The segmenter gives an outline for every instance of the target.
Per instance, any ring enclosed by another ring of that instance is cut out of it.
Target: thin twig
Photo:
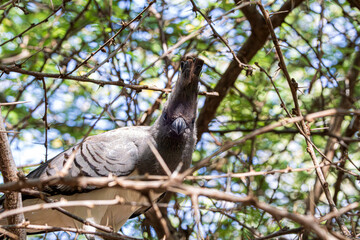
[[[36,23],[32,23],[29,27],[19,34],[8,40],[0,44],[0,47],[8,43],[9,42],[10,42],[19,37],[20,37],[33,28],[43,23],[48,21],[50,17],[51,17],[62,8],[63,8],[63,4],[55,10],[47,17],[41,21],[35,24]]]
[[[37,225],[29,224],[28,222],[24,222],[26,223],[16,225],[12,225],[8,226],[9,225],[0,226],[1,227],[7,228],[9,227],[23,229],[35,230],[47,232],[61,231],[68,232],[72,232],[82,234],[96,235],[105,238],[103,239],[126,240],[139,240],[139,239],[126,236],[118,234],[119,233],[107,233],[95,231],[90,231],[83,229],[77,228],[61,227],[57,227],[45,225]]]
[[[209,156],[196,163],[193,167],[188,169],[182,173],[183,177],[191,175],[195,171],[200,168],[206,166],[210,161],[212,159],[222,153],[237,145],[241,144],[252,138],[256,136],[267,132],[275,128],[287,125],[288,124],[297,122],[305,120],[310,122],[317,118],[339,114],[347,114],[351,113],[353,114],[360,115],[360,111],[352,111],[341,109],[330,109],[302,116],[298,116],[281,120],[281,121],[271,124],[255,130],[252,132],[234,141],[225,143],[222,147]],[[315,165],[316,169],[320,169],[320,167]]]
[[[5,103],[0,103],[0,106],[4,106],[13,105],[27,103],[32,102],[30,101],[19,101],[15,102],[11,102]]]
[[[124,41],[113,51],[100,63],[98,64],[87,73],[83,76],[88,77],[93,73],[100,67],[103,65],[116,55],[125,45],[128,41],[131,36],[141,25],[144,19],[145,18],[140,18],[139,22],[136,27],[130,30],[130,32]],[[151,5],[150,3],[149,8]],[[144,9],[143,13],[145,11]],[[155,2],[154,0],[153,2]]]
[[[98,84],[99,86],[112,85],[119,86],[131,89],[140,92],[143,90],[147,90],[158,91],[168,93],[170,93],[172,90],[168,88],[161,88],[153,86],[147,85],[137,85],[127,84],[121,81],[108,81],[93,79],[81,76],[71,76],[62,74],[44,73],[25,70],[15,66],[6,66],[0,64],[0,70],[4,71],[5,73],[14,72],[20,73],[33,76],[40,78],[45,77],[59,79],[74,80],[80,82],[85,82]],[[203,91],[198,93],[199,95],[214,96],[218,96],[218,92],[211,92]]]
[[[190,0],[193,6],[193,11],[195,12],[199,12],[207,22],[210,27],[212,30],[215,36],[219,38],[225,45],[229,50],[233,56],[233,57],[239,65],[239,66],[241,69],[246,68],[250,70],[252,69],[250,65],[245,64],[240,61],[235,53],[229,45],[227,41],[219,34],[213,26],[212,27],[211,21],[207,16],[202,13],[193,0]]]
[[[156,202],[151,198],[152,192],[153,191],[149,191],[148,198],[151,203],[154,210],[155,210],[156,216],[160,222],[161,226],[162,226],[165,233],[166,238],[169,239],[171,238],[171,234],[166,222],[166,221],[162,215],[162,214]]]
[[[91,208],[98,205],[114,205],[123,203],[124,201],[122,198],[118,197],[114,198],[116,199],[106,200],[85,200],[73,201],[61,200],[56,202],[44,203],[27,206],[20,208],[5,211],[1,213],[0,214],[0,219],[1,219],[21,213],[31,212],[39,210],[49,209],[61,207],[67,207],[82,206],[86,207]]]
[[[152,140],[147,139],[147,143],[161,166],[168,177],[171,177],[172,173],[171,171],[162,157],[159,152],[151,141]]]
[[[44,93],[44,115],[42,119],[43,119],[45,127],[45,139],[44,143],[45,151],[45,162],[47,161],[48,155],[48,129],[49,129],[47,120],[48,102],[46,86],[45,80],[46,79],[42,78],[41,79],[43,85]]]
[[[3,234],[11,238],[12,239],[18,240],[19,238],[17,235],[4,229],[5,228],[0,227],[0,234]]]
[[[134,18],[130,21],[126,23],[126,22],[123,23],[121,29],[119,30],[110,38],[102,45],[95,51],[90,54],[84,61],[77,65],[76,66],[73,70],[66,74],[64,75],[67,76],[71,74],[79,68],[90,60],[94,55],[100,51],[106,46],[110,43],[113,42],[116,37],[126,28],[135,21],[141,18],[143,13],[147,11],[150,7],[152,4],[156,2],[156,0],[152,0],[154,1],[149,2],[148,6]]]
[[[301,117],[301,110],[298,102],[297,95],[297,84],[295,80],[291,78],[287,70],[286,64],[275,33],[270,19],[269,14],[264,8],[261,2],[257,2],[257,6],[258,5],[264,17],[274,44],[280,63],[279,65],[283,72],[289,85],[295,106],[295,111],[296,115]],[[314,149],[314,145],[309,137],[311,133],[310,133],[309,129],[304,120],[300,120],[301,128],[304,132],[303,136],[305,137],[307,145],[307,150],[313,162],[318,178],[321,183],[330,207],[330,210],[336,212],[338,211],[332,197],[328,187],[328,183],[327,183],[323,173],[319,167]],[[336,217],[336,220],[339,226],[343,233],[347,236],[351,235],[349,231],[345,225],[344,225],[343,221],[340,217]]]

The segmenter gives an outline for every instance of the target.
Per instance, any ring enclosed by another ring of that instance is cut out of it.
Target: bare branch
[[[9,143],[7,138],[7,134],[2,131],[6,131],[4,127],[4,122],[1,113],[1,105],[0,108],[0,170],[2,174],[5,183],[10,182],[15,182],[18,180],[17,171],[14,160],[13,160]],[[9,210],[13,209],[22,208],[21,194],[17,192],[5,193],[6,197],[4,207]],[[21,213],[17,214],[17,215],[9,217],[8,220],[9,224],[16,224],[24,222],[24,215]],[[23,230],[14,229],[10,229],[10,231],[16,234],[21,239],[26,239],[26,232]]]

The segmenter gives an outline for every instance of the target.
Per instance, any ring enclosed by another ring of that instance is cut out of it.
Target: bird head
[[[164,108],[162,115],[160,116],[161,120],[168,128],[172,136],[182,136],[186,132],[193,132],[195,128],[195,121],[197,110],[197,100],[199,77],[204,61],[198,58],[187,57],[186,60],[181,62],[181,72],[173,90]]]

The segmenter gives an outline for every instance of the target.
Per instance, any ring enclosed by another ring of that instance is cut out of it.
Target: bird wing
[[[59,172],[70,158],[72,152],[75,151],[75,157],[69,170],[69,175],[73,177],[79,176],[96,177],[106,177],[110,174],[116,176],[126,176],[130,174],[135,170],[138,163],[147,154],[144,154],[146,140],[151,138],[149,127],[138,127],[128,127],[110,131],[94,136],[89,137],[81,144],[73,147],[61,153],[28,174],[27,178],[35,178],[53,176]],[[96,189],[92,186],[79,188],[60,184],[58,185],[44,188],[43,191],[52,195],[60,194],[67,195],[71,195],[75,193],[87,192]]]

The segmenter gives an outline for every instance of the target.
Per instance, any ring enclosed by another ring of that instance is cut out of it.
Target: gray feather
[[[182,163],[182,171],[189,167],[196,142],[195,118],[197,111],[197,99],[199,76],[203,62],[199,59],[188,58],[185,62],[182,62],[181,74],[172,93],[164,107],[163,112],[152,126],[137,126],[118,129],[87,138],[81,145],[75,146],[61,153],[49,161],[43,164],[29,174],[27,178],[39,178],[56,175],[61,170],[68,160],[71,153],[77,149],[73,163],[69,171],[70,176],[106,177],[110,174],[116,176],[128,176],[136,171],[137,174],[164,175],[164,171],[146,142],[150,139],[172,172]],[[133,216],[144,212],[146,208],[137,209],[110,207],[103,213],[98,211],[104,211],[104,208],[95,208],[91,210],[101,223],[106,222],[110,213],[116,215],[114,226],[118,228],[133,214]],[[63,185],[52,186],[41,190],[60,199],[61,195],[67,195],[73,199],[87,199],[86,195],[100,197],[93,193],[100,191],[94,187],[76,188]],[[138,193],[129,193],[124,190],[109,190],[104,192],[108,197],[117,194],[123,194],[130,201],[137,201],[144,198]],[[126,209],[127,213],[121,218],[122,213],[114,212],[114,209]],[[37,216],[35,222],[41,221],[40,216],[28,214],[31,223],[31,216]],[[87,212],[80,209],[75,209],[80,215]],[[68,226],[70,221],[63,220]],[[24,199],[31,198],[24,195]],[[45,223],[48,216],[44,216]],[[62,223],[53,222],[55,223],[62,226]]]

